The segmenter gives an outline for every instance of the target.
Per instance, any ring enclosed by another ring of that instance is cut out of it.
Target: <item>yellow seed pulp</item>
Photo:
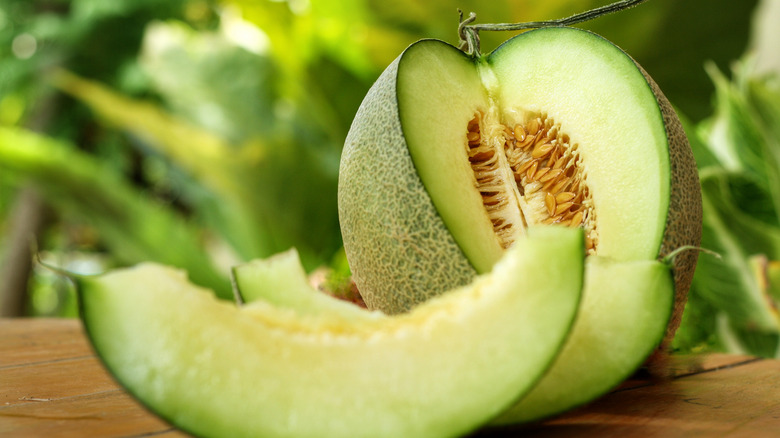
[[[513,126],[506,126],[501,123],[498,129],[484,112],[478,111],[468,124],[466,133],[468,158],[475,176],[477,189],[482,195],[483,203],[502,247],[508,248],[529,225],[540,224],[558,224],[573,227],[582,227],[586,233],[586,248],[588,253],[594,253],[598,243],[595,212],[587,181],[587,175],[577,149],[579,145],[570,143],[570,137],[561,131],[561,127],[544,114],[539,114]],[[515,185],[510,187],[508,179],[513,179]],[[506,178],[508,170],[514,178]]]

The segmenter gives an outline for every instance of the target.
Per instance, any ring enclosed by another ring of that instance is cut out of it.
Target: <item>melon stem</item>
[[[460,21],[458,29],[460,41],[459,48],[470,56],[476,58],[481,57],[479,31],[516,31],[548,27],[564,27],[583,22],[592,20],[599,17],[631,8],[648,0],[621,0],[613,3],[576,14],[566,18],[542,21],[514,23],[472,24],[476,19],[476,14],[472,11],[467,19],[463,19],[463,12],[459,10]]]

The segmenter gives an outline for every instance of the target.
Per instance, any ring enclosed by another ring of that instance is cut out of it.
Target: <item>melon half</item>
[[[488,272],[501,255],[534,226],[551,224],[583,229],[586,236],[586,254],[622,261],[658,260],[679,247],[699,245],[701,225],[701,203],[696,166],[683,129],[672,108],[655,83],[632,58],[610,42],[588,31],[557,27],[530,31],[512,38],[488,55],[472,57],[439,40],[423,40],[412,45],[383,72],[360,106],[345,143],[339,177],[339,214],[345,250],[357,285],[368,307],[390,313],[401,313],[446,290],[468,283],[476,275]],[[681,314],[697,258],[696,251],[686,251],[674,257],[675,320],[670,323],[671,334]]]

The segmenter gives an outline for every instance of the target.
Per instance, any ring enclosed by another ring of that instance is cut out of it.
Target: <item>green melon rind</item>
[[[523,399],[492,421],[492,425],[508,425],[541,420],[569,410],[593,400],[613,389],[640,367],[662,340],[673,308],[674,286],[669,266],[657,261],[616,262],[592,255],[586,262],[585,284],[580,311],[564,347],[547,373]]]
[[[657,99],[664,122],[669,146],[669,159],[671,166],[670,199],[663,240],[660,247],[658,258],[662,259],[675,250],[687,246],[699,249],[701,242],[703,213],[701,189],[696,162],[683,126],[673,107],[659,87],[645,70],[635,61],[637,66],[644,76]],[[683,251],[671,260],[675,294],[674,307],[661,348],[668,348],[681,321],[698,258],[698,250]]]
[[[345,142],[340,165],[338,189],[338,211],[344,246],[356,284],[367,306],[388,313],[398,313],[408,310],[416,304],[450,289],[466,284],[478,274],[469,262],[441,219],[418,175],[409,153],[400,122],[396,92],[399,63],[403,53],[381,75],[366,96],[355,117]]]
[[[77,278],[82,317],[88,336],[108,369],[135,397],[171,423],[200,436],[327,437],[436,437],[461,436],[498,414],[543,375],[564,342],[578,308],[582,284],[582,234],[568,230],[544,230],[548,237],[525,241],[500,262],[492,272],[468,286],[425,302],[409,313],[369,323],[343,318],[334,332],[295,312],[260,301],[244,308],[214,298],[210,292],[188,282],[183,272],[151,263],[97,277]],[[555,263],[540,263],[556,255]]]

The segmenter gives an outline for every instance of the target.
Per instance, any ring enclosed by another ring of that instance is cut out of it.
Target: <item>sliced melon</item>
[[[683,130],[671,106],[649,76],[624,52],[596,34],[570,28],[547,28],[522,33],[485,57],[471,57],[443,42],[428,39],[411,45],[380,77],[361,105],[345,143],[339,178],[339,212],[345,249],[357,284],[368,306],[390,313],[403,312],[435,294],[464,283],[478,273],[488,272],[493,264],[531,226],[555,223],[585,229],[587,252],[623,261],[656,259],[683,245],[699,245],[701,225],[701,199],[695,163]],[[679,312],[689,286],[697,255],[691,250],[674,259]]]
[[[95,349],[113,375],[148,407],[180,428],[201,436],[306,437],[431,437],[463,435],[493,417],[530,389],[551,363],[569,331],[579,303],[583,271],[583,233],[573,230],[549,228],[519,242],[496,266],[492,273],[478,278],[468,286],[444,294],[402,315],[360,319],[331,315],[307,315],[260,300],[242,307],[216,300],[210,292],[190,284],[181,272],[150,263],[96,277],[82,277],[77,280],[84,324]]]

